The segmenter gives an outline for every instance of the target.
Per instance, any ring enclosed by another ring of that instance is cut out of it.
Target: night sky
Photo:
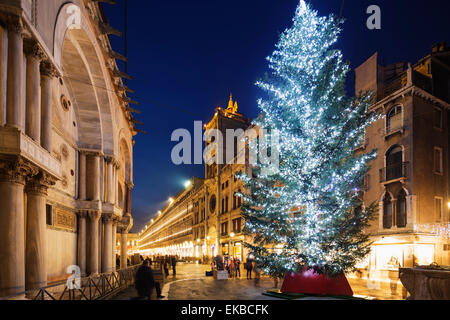
[[[146,125],[139,127],[149,133],[137,135],[134,149],[133,232],[139,232],[157,211],[166,205],[168,197],[182,189],[185,181],[193,176],[203,177],[205,168],[201,165],[174,165],[171,161],[171,149],[176,143],[170,140],[172,130],[183,128],[193,131],[193,121],[198,120],[206,122],[212,118],[216,105],[227,107],[230,91],[238,102],[240,112],[251,118],[257,117],[256,99],[263,94],[253,83],[268,71],[265,58],[273,51],[279,34],[290,26],[298,0],[144,0],[128,0],[128,73],[135,79],[128,82],[128,86],[137,92],[132,97],[141,104],[137,107],[143,113],[135,117]],[[446,0],[345,0],[342,15],[346,20],[341,38],[337,45],[354,69],[378,50],[383,65],[403,61],[413,63],[430,52],[433,44],[446,40],[450,46],[450,2]],[[124,26],[123,0],[118,0],[116,5],[103,4],[109,24],[122,31]],[[342,0],[311,0],[312,5],[321,15],[340,14]],[[382,30],[368,30],[366,26],[366,8],[374,4],[380,6],[382,15]],[[123,38],[110,36],[114,51],[124,54]],[[353,72],[348,79],[348,93],[353,95]]]

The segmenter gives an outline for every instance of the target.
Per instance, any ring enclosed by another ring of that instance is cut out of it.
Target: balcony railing
[[[428,93],[432,93],[432,78],[424,75],[419,72],[414,70],[411,68],[400,73],[394,77],[388,80],[384,81],[382,89],[378,91],[377,96],[377,101],[380,101],[385,98],[399,90],[408,86],[412,84],[415,86],[420,88]]]
[[[406,178],[408,174],[409,164],[409,162],[404,162],[389,166],[388,166],[384,168],[380,169],[380,182],[387,182],[393,180],[402,178]]]

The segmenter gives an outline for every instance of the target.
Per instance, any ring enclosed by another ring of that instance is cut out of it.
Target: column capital
[[[88,215],[88,212],[85,210],[79,210],[78,209],[77,214],[79,218],[83,218],[86,219]]]
[[[104,158],[107,163],[110,164],[114,165],[114,156],[109,155],[105,155]]]
[[[34,176],[28,179],[26,190],[29,193],[40,194],[46,196],[48,188],[56,184],[57,179],[54,177],[45,172],[41,172]]]
[[[45,61],[41,61],[40,68],[41,75],[45,77],[54,78],[58,76],[59,76],[59,74],[57,70],[50,61],[44,60]]]
[[[27,161],[26,161],[20,157],[14,157],[16,158],[4,159],[0,159],[0,180],[12,181],[21,184],[25,184],[27,178],[33,177],[39,173],[38,168]]]
[[[115,169],[120,169],[121,165],[120,161],[116,158],[114,156],[113,161],[113,165],[117,168]]]
[[[127,188],[131,190],[134,188],[134,184],[132,182],[128,182],[126,183],[125,183]]]
[[[83,149],[79,149],[79,152],[83,153],[87,156],[98,157],[100,157],[104,156],[103,152],[100,150],[91,150]]]
[[[114,215],[113,218],[113,224],[117,226],[120,222],[121,221],[121,217],[116,215]]]
[[[23,46],[25,54],[27,55],[36,57],[39,61],[44,59],[46,55],[45,55],[44,51],[38,43],[37,41],[31,38],[25,38],[24,40],[24,44]]]
[[[107,223],[111,223],[113,222],[113,218],[114,218],[112,213],[102,213],[102,220]]]
[[[6,26],[7,30],[10,31],[20,34],[23,38],[24,34],[24,28],[23,24],[22,19],[20,15],[8,12],[4,12],[0,14],[0,20],[2,20]]]
[[[90,219],[92,220],[96,220],[98,222],[101,216],[101,212],[97,210],[88,210],[87,213]]]

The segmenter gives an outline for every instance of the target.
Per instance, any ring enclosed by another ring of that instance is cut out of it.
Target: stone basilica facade
[[[127,243],[127,234],[132,225],[131,210],[131,191],[133,187],[133,136],[137,133],[129,107],[130,99],[122,78],[129,76],[120,72],[115,59],[126,59],[112,50],[108,36],[120,33],[108,25],[99,1],[75,0],[69,2],[62,0],[0,0],[0,262],[0,297],[23,297],[24,293],[65,277],[69,266],[78,266],[82,276],[114,271],[116,267],[116,234],[121,233],[123,243]],[[123,246],[121,254],[122,265],[126,265],[127,247]]]

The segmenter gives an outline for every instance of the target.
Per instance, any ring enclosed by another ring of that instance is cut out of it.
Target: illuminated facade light
[[[232,231],[230,234],[230,237],[234,237],[235,235],[234,231],[233,233]]]
[[[185,188],[188,189],[192,184],[191,180],[187,180],[184,184]]]
[[[171,196],[168,200],[171,206],[173,204],[174,200]]]

